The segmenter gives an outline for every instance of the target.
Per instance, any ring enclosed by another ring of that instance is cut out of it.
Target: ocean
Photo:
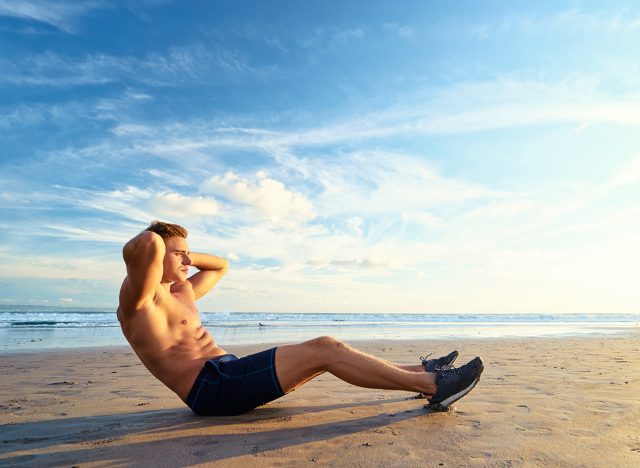
[[[220,346],[255,344],[292,343],[323,335],[331,335],[343,340],[392,339],[432,339],[530,337],[548,337],[619,333],[640,328],[640,314],[418,314],[396,313],[320,313],[202,312],[202,323],[214,337]],[[115,309],[4,305],[0,305],[0,351],[7,352],[22,350],[98,346],[127,345],[118,325]]]

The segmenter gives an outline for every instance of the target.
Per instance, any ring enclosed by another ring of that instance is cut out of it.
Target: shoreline
[[[415,340],[344,340],[367,352],[396,363],[413,363],[429,352],[439,355],[456,348],[460,351],[460,364],[480,354],[485,361],[485,371],[479,385],[447,413],[435,413],[423,408],[424,401],[407,392],[355,388],[326,373],[279,400],[239,417],[198,418],[169,390],[151,376],[129,347],[113,347],[60,349],[47,353],[0,354],[0,465],[77,465],[81,466],[154,464],[164,466],[218,463],[225,466],[297,466],[315,463],[340,466],[417,466],[503,465],[628,466],[640,464],[640,340],[637,332],[619,336],[515,339]],[[224,347],[227,351],[241,356],[266,348],[262,345]]]
[[[583,332],[549,335],[524,336],[516,335],[492,336],[465,336],[455,337],[447,336],[425,337],[423,341],[444,342],[476,342],[495,341],[552,340],[570,339],[574,338],[597,339],[605,337],[616,338],[632,337],[637,336],[640,340],[640,327],[636,326],[628,327],[604,327],[600,330],[587,333]],[[90,351],[95,350],[131,350],[129,344],[119,344],[56,347],[30,347],[10,349],[0,349],[0,357],[26,354],[64,352],[76,350]],[[286,340],[249,343],[233,343],[229,344],[221,343],[216,340],[221,348],[242,347],[261,347],[265,349],[279,345],[296,343],[301,341]],[[414,338],[376,338],[364,339],[360,338],[350,339],[334,334],[340,340],[350,343],[366,345],[368,343],[389,341],[409,343],[419,341]],[[602,335],[602,329],[609,330]]]

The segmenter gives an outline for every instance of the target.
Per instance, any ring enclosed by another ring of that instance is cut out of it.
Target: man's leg
[[[426,394],[435,394],[437,389],[435,382],[435,374],[425,372],[423,366],[410,366],[398,367],[388,362],[363,353],[331,337],[320,337],[300,344],[279,346],[276,351],[275,360],[276,373],[283,391],[287,393],[324,372],[328,372],[349,383],[361,387],[418,392]]]

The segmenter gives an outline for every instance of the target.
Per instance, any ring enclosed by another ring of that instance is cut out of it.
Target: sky
[[[115,308],[125,270],[121,252],[123,245],[156,218],[186,226],[191,250],[224,256],[232,269],[213,292],[199,302],[202,311],[501,313],[640,313],[640,59],[640,13],[635,2],[407,1],[399,5],[384,1],[72,1],[0,0],[0,303]]]

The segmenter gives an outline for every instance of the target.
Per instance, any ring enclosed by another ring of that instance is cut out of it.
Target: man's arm
[[[210,291],[228,270],[229,264],[227,260],[223,258],[208,254],[190,252],[189,255],[192,265],[201,271],[191,276],[188,280],[192,285],[196,301]]]
[[[123,257],[126,264],[127,273],[120,296],[121,303],[125,302],[131,307],[138,309],[147,301],[153,297],[161,281],[163,272],[163,259],[165,252],[165,244],[161,237],[156,233],[144,231],[129,241],[123,248]]]

